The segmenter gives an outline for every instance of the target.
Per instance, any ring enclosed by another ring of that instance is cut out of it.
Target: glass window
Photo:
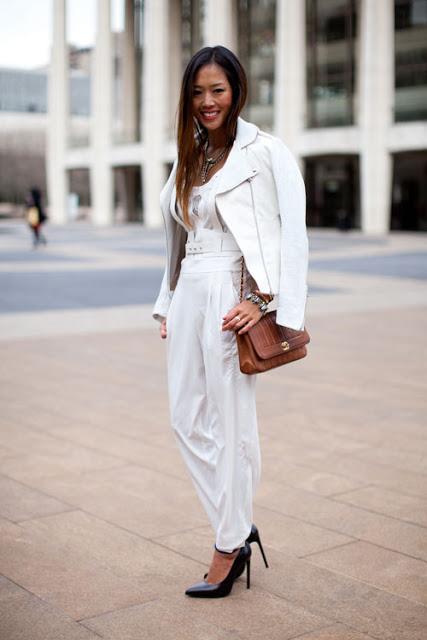
[[[416,151],[393,154],[393,178],[392,199],[391,230],[413,231],[417,230],[427,232],[427,151]]]
[[[351,155],[311,156],[305,160],[305,179],[307,191],[307,224],[311,227],[334,227],[344,231],[353,228],[360,228],[359,175],[359,163],[358,156]]]
[[[181,0],[181,17],[182,71],[184,71],[186,66],[194,53],[196,53],[203,45],[203,29],[204,5],[203,0]]]
[[[141,167],[136,165],[115,167],[113,170],[114,188],[114,223],[137,222],[143,222],[142,207],[142,184]]]
[[[268,131],[272,131],[274,124],[274,83],[275,49],[276,0],[238,0],[238,47],[239,57],[248,75],[249,88],[247,105],[243,113],[244,117],[255,123],[261,128]]]
[[[395,121],[404,121],[423,120],[427,119],[427,0],[395,0]]]
[[[113,130],[112,138],[114,143],[132,143],[141,140],[141,104],[142,52],[143,24],[143,5],[141,1],[127,0],[112,0],[111,7],[112,40],[113,52],[113,102],[112,106]]]
[[[96,5],[95,0],[68,0],[66,4],[66,33],[68,48],[69,100],[69,146],[74,147],[85,146],[89,145],[91,104],[90,98],[91,90],[91,73],[93,53],[95,42],[96,18]]]
[[[356,0],[307,0],[306,5],[307,84],[308,127],[340,126],[353,124],[354,116],[356,12]]]
[[[73,169],[68,171],[68,179],[69,191],[67,203],[68,213],[68,220],[90,220],[91,206],[90,179],[90,174],[88,169],[84,168],[82,169]]]

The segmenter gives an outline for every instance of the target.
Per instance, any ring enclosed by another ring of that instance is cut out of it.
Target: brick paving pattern
[[[263,461],[262,481],[255,499],[255,516],[271,567],[265,569],[257,547],[253,547],[251,590],[246,589],[244,575],[235,583],[231,596],[218,600],[195,600],[184,596],[185,587],[202,578],[212,554],[213,536],[169,428],[164,345],[150,316],[164,261],[162,233],[129,226],[96,230],[84,224],[47,228],[48,246],[34,251],[24,224],[0,223],[0,639],[5,640],[325,640],[424,640],[427,636],[427,504],[426,361],[427,254],[424,234],[395,234],[379,238],[321,230],[310,232],[311,261],[307,324],[312,336],[309,358],[257,378],[259,424]]]

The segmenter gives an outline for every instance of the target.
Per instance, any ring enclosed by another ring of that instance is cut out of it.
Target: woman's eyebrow
[[[214,87],[219,86],[225,84],[222,82],[217,82],[219,83],[214,83],[209,86]],[[194,83],[193,88],[204,88],[200,85],[195,84]]]

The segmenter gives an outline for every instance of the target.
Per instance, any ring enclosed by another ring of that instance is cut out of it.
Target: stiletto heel
[[[259,532],[255,524],[253,524],[251,530],[250,534],[246,540],[249,544],[255,541],[258,545],[264,561],[264,562],[267,569],[269,567],[263,547],[261,541],[259,534]]]
[[[251,588],[250,587],[250,558],[248,558],[248,559],[246,562],[247,584],[247,589]]]
[[[205,581],[191,586],[185,591],[186,595],[194,597],[215,598],[227,596],[231,592],[234,581],[243,573],[246,564],[247,572],[247,589],[250,585],[250,564],[251,548],[249,544],[245,542],[245,546],[240,549],[232,564],[229,572],[225,578],[220,583],[209,583]]]

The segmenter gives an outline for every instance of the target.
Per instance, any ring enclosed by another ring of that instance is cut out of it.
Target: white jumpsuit
[[[253,518],[253,497],[260,478],[261,462],[255,403],[255,377],[240,373],[235,333],[221,329],[223,317],[239,300],[241,268],[241,253],[232,235],[227,229],[215,210],[215,188],[218,171],[209,182],[193,189],[189,208],[193,229],[188,232],[186,255],[181,264],[180,274],[167,316],[168,377],[171,423],[181,452],[201,501],[216,535],[215,543],[219,550],[229,552],[244,545],[251,529]]]

